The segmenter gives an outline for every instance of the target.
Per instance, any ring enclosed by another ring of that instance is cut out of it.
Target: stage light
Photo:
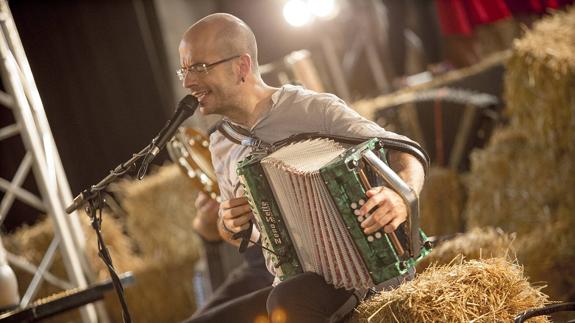
[[[321,18],[328,19],[335,17],[338,13],[339,9],[335,0],[308,0],[308,7],[312,14],[316,16]]]
[[[284,17],[289,24],[295,27],[299,27],[308,24],[312,19],[312,14],[308,5],[306,2],[299,0],[290,0],[284,5],[283,12]]]

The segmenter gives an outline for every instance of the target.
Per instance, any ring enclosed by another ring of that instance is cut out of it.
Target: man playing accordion
[[[236,172],[237,163],[249,155],[260,142],[273,143],[296,134],[315,132],[330,135],[360,138],[381,138],[396,139],[409,143],[415,147],[420,147],[406,138],[386,130],[359,115],[334,95],[315,92],[291,85],[274,88],[264,83],[258,69],[256,40],[252,31],[243,21],[229,14],[212,14],[192,25],[184,34],[179,47],[181,69],[177,72],[186,89],[199,100],[201,113],[222,115],[226,124],[233,130],[232,136],[224,131],[215,131],[210,138],[210,149],[223,201],[220,205],[218,226],[221,235],[232,244],[239,245],[240,241],[232,238],[234,234],[251,228],[249,241],[258,241],[261,233],[252,225],[253,215]],[[191,319],[190,322],[320,322],[336,321],[351,311],[358,301],[357,291],[334,287],[321,276],[314,273],[305,272],[282,281],[276,280],[274,285],[254,292],[213,308]],[[408,217],[408,209],[402,197],[389,187],[377,186],[367,190],[365,203],[358,208],[357,216],[364,219],[359,223],[366,236],[382,230],[391,234]],[[417,195],[423,186],[426,160],[401,151],[388,151],[387,156],[389,165]],[[383,284],[387,288],[394,288],[405,279],[413,275],[411,271],[404,276],[395,278]],[[234,139],[234,133],[241,137]],[[241,140],[242,136],[251,140]]]

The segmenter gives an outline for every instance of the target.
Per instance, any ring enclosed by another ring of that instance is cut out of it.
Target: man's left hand
[[[385,187],[376,187],[367,191],[366,194],[368,199],[364,205],[359,209],[360,213],[359,216],[367,216],[365,220],[361,224],[365,234],[371,234],[383,228],[386,233],[390,233],[396,230],[400,224],[404,222],[407,218],[407,210],[406,205],[402,198],[396,192],[389,188]]]

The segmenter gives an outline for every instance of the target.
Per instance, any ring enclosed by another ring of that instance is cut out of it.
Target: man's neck
[[[242,101],[243,109],[240,109],[241,113],[235,116],[230,116],[230,120],[243,126],[249,129],[258,121],[263,114],[271,108],[272,102],[271,98],[273,94],[278,88],[271,87],[265,84],[261,84],[261,85],[254,87],[250,94],[246,96],[245,101]]]

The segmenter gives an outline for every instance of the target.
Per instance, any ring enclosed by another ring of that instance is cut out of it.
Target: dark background
[[[45,1],[20,0],[9,2],[12,13],[32,70],[73,195],[98,182],[117,166],[145,147],[169,119],[179,99],[172,90],[180,85],[169,64],[176,54],[172,51],[178,44],[165,41],[170,37],[162,33],[159,11],[153,0]],[[276,61],[295,50],[309,49],[328,92],[333,92],[323,65],[321,39],[330,39],[341,55],[361,32],[357,25],[375,15],[365,5],[366,1],[350,1],[336,20],[298,28],[289,27],[282,15],[282,0],[222,0],[216,1],[182,0],[198,18],[207,14],[205,3],[215,12],[228,12],[244,20],[253,30],[258,40],[260,65]],[[20,137],[16,136],[0,142],[0,178],[12,179],[25,153]],[[368,97],[378,95],[363,57],[359,57],[358,64],[353,70],[354,75],[346,75],[351,91]],[[498,69],[488,77],[464,81],[453,85],[493,94],[501,98],[501,76],[504,69]],[[16,200],[1,229],[10,230],[24,222],[31,223],[37,219],[38,211]],[[429,128],[432,118],[429,114],[433,103],[418,104],[426,137],[433,143],[434,130]],[[444,113],[445,125],[457,125],[459,109],[449,109]],[[0,128],[13,123],[12,111],[0,107]],[[32,172],[23,187],[38,194]],[[375,38],[383,32],[374,23],[369,29]],[[153,163],[161,164],[169,158],[163,151]],[[445,138],[449,147],[453,130],[446,129]],[[430,144],[427,148],[434,160],[434,146]],[[184,21],[183,26],[189,26],[196,21]],[[184,30],[169,30],[180,35]],[[382,54],[382,61],[389,58]]]
[[[88,1],[39,1],[21,0],[9,2],[10,7],[38,88],[73,195],[98,182],[112,169],[146,146],[171,116],[179,98],[173,98],[172,88],[177,79],[170,71],[156,9],[152,0]],[[295,31],[283,22],[280,3],[276,1],[232,0],[212,2],[216,11],[232,13],[245,20],[253,29],[260,42],[260,63],[270,62],[293,50],[312,46],[314,34],[305,29]],[[0,177],[11,180],[25,153],[20,136],[15,136],[0,142]],[[38,217],[38,211],[16,200],[4,224],[4,230],[10,230],[23,222],[32,223]],[[12,111],[0,107],[0,128],[13,123]],[[23,188],[38,194],[31,171]],[[167,155],[164,151],[154,162],[158,165],[167,160]]]

